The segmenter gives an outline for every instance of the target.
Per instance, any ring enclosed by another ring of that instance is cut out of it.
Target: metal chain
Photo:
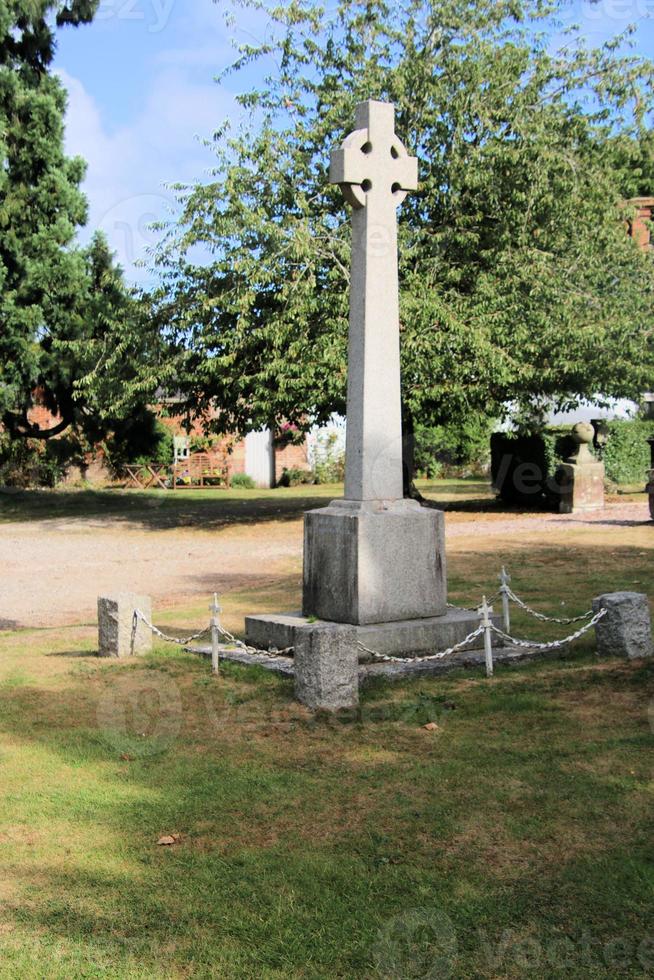
[[[173,637],[165,633],[148,621],[142,612],[137,609],[134,614],[135,618],[140,619],[152,632],[163,640],[181,645],[186,645],[191,642],[210,632],[212,628],[211,624],[202,630],[184,638]],[[295,649],[291,646],[280,650],[265,651],[248,645],[239,640],[218,624],[218,630],[231,644],[248,653],[273,657],[287,655]]]
[[[279,650],[264,650],[250,646],[237,638],[227,630],[218,622],[217,627],[222,636],[231,644],[247,653],[257,655],[262,655],[270,657],[276,657],[288,655],[294,650],[293,645]]]
[[[535,610],[530,607],[507,586],[505,588],[508,596],[524,610],[536,618],[542,621],[552,622],[566,625],[582,621],[593,615],[592,609],[581,615],[573,617],[563,618],[551,617]]]
[[[467,645],[474,639],[481,635],[484,631],[484,627],[480,626],[463,640],[451,647],[443,651],[433,654],[423,656],[419,655],[403,658],[385,654],[373,650],[365,646],[361,641],[357,640],[357,646],[365,652],[372,656],[379,661],[398,663],[411,663],[442,659]]]
[[[471,612],[478,612],[478,607],[468,607],[448,602],[446,605],[448,608],[461,610]],[[501,594],[501,590],[499,590],[487,598],[488,605],[492,603],[495,599],[499,598]]]
[[[472,641],[484,633],[486,627],[481,625],[463,640],[447,649],[434,654],[411,657],[399,657],[381,653],[371,649],[358,639],[356,646],[379,662],[400,663],[408,664],[442,659],[469,645]],[[542,643],[514,638],[491,622],[488,627],[499,636],[513,645],[533,649],[554,649],[572,642],[582,636],[597,624],[606,613],[607,609],[600,609],[584,626],[568,637],[558,640]],[[532,609],[506,585],[487,599],[488,603],[505,593],[521,607],[539,620],[563,624],[567,624],[580,621],[592,614],[592,610],[580,616],[567,618],[549,617]],[[271,657],[287,656],[294,651],[294,647],[290,646],[279,650],[264,650],[251,646],[237,638],[217,622],[216,626],[220,634],[233,646],[251,655],[261,655]],[[163,640],[184,646],[212,631],[212,624],[199,631],[184,638],[174,637],[166,634],[150,622],[140,610],[136,608],[133,619],[142,621],[146,627]],[[477,613],[476,609],[447,603],[448,607]]]
[[[554,649],[568,644],[581,637],[597,624],[607,613],[607,609],[601,609],[592,618],[589,622],[574,633],[565,638],[545,643],[516,639],[493,624],[490,625],[491,630],[508,642],[513,645],[526,648],[549,649]]]
[[[158,628],[148,621],[144,614],[137,608],[134,613],[134,617],[141,620],[145,626],[162,639],[168,642],[172,642],[181,645],[185,645],[194,640],[211,631],[211,625],[194,634],[184,638],[173,637],[164,633]]]

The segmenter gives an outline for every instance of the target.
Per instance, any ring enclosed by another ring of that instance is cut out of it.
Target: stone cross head
[[[394,104],[370,100],[356,106],[355,124],[356,128],[331,155],[329,182],[339,184],[346,200],[356,209],[366,207],[385,209],[390,205],[396,207],[402,203],[408,191],[418,189],[418,159],[409,156],[406,149],[394,133]]]

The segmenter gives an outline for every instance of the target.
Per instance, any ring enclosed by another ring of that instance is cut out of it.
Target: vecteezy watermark
[[[636,937],[620,935],[601,938],[586,930],[565,934],[553,931],[546,935],[526,935],[524,931],[514,930],[505,930],[498,939],[491,939],[485,930],[478,930],[477,935],[477,955],[481,954],[481,963],[485,975],[503,975],[508,971],[518,971],[525,975],[536,976],[552,970],[561,971],[569,970],[594,972],[597,968],[611,971],[610,975],[618,976],[633,970],[644,970],[648,976],[654,967],[654,934]]]
[[[623,23],[635,22],[650,17],[654,14],[654,0],[583,0],[581,7],[581,14],[584,20],[591,21],[614,21]]]
[[[157,33],[163,31],[168,24],[175,0],[101,0],[96,16],[98,20],[117,19],[127,21],[137,22],[144,25],[149,33]]]
[[[115,252],[118,263],[124,268],[132,267],[138,263],[146,262],[155,247],[160,236],[155,224],[167,220],[170,216],[174,198],[158,194],[143,194],[124,198],[107,210],[98,223],[99,229],[105,233],[110,245]]]
[[[595,975],[596,970],[607,971],[607,975],[618,976],[640,971],[649,976],[654,969],[654,934],[598,936],[585,929],[565,933],[554,929],[545,933],[535,934],[516,928],[491,936],[487,930],[479,929],[468,945],[470,954],[476,961],[479,976],[498,976],[511,975],[538,976],[568,970]],[[430,908],[416,908],[391,918],[380,928],[372,953],[377,975],[390,980],[445,980],[456,975],[458,948],[457,934],[451,918],[442,910]]]
[[[372,951],[374,964],[379,976],[395,980],[445,980],[452,977],[458,948],[457,935],[452,921],[443,910],[430,908],[414,908],[388,919],[380,929]]]
[[[124,675],[113,679],[111,687],[100,697],[96,714],[99,729],[104,740],[114,750],[131,757],[144,757],[167,751],[179,735],[182,723],[182,701],[179,687],[172,678],[154,672],[149,676],[136,676],[129,672]]]

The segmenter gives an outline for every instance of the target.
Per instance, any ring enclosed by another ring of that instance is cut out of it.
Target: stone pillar
[[[576,452],[557,468],[556,481],[560,494],[559,513],[575,513],[602,510],[604,506],[604,482],[605,470],[604,465],[592,456],[589,447],[594,437],[594,429],[590,423],[580,422],[573,427],[571,434],[577,446]]]
[[[596,624],[597,653],[601,656],[619,656],[632,659],[652,656],[654,650],[652,642],[650,613],[647,595],[634,592],[614,592],[594,598],[592,604],[593,612],[597,613],[601,609],[607,609],[606,615]]]
[[[336,628],[332,625],[317,625],[297,631],[294,655],[295,669],[295,695],[300,702],[313,709],[334,710],[355,707],[358,703],[358,652],[355,629]]]
[[[130,593],[123,593],[98,598],[98,640],[99,656],[106,657],[123,658],[150,652],[152,648],[152,633],[140,620],[134,621],[134,612],[138,608],[151,623],[152,612],[151,599],[147,596],[140,596]]]

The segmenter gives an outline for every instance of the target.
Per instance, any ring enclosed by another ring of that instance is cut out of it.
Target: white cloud
[[[97,227],[103,229],[128,277],[135,282],[147,280],[147,272],[136,264],[146,259],[148,250],[156,241],[156,234],[148,227],[154,220],[166,220],[175,210],[175,194],[166,188],[166,183],[191,181],[202,177],[212,163],[212,155],[197,139],[209,136],[226,115],[235,112],[232,98],[213,83],[200,84],[193,81],[181,69],[169,67],[152,76],[137,117],[127,125],[110,130],[99,107],[80,81],[61,69],[59,74],[70,95],[66,123],[66,148],[69,155],[81,155],[89,164],[84,189],[89,201],[89,223],[80,237],[86,241]]]

